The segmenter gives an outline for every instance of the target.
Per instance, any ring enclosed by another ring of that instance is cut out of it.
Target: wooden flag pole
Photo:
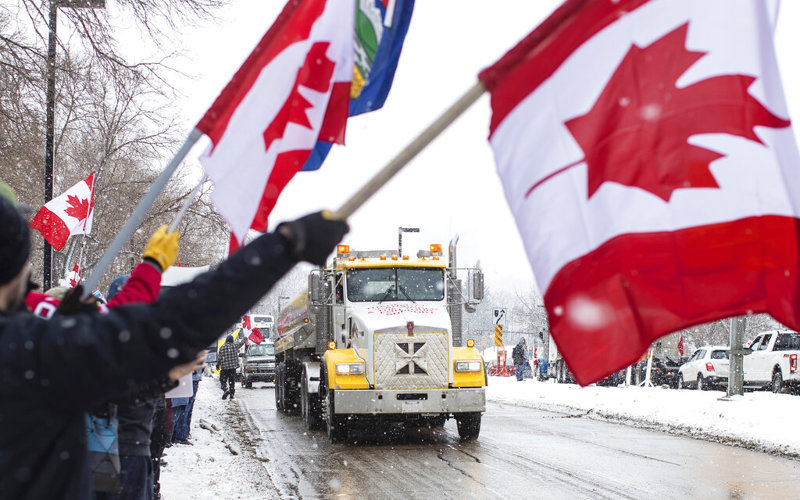
[[[380,171],[336,211],[332,214],[332,218],[338,220],[345,220],[359,208],[419,153],[427,146],[473,104],[486,90],[480,80],[471,88],[415,139]]]
[[[97,286],[100,280],[117,255],[144,218],[146,214],[162,191],[177,168],[197,141],[202,137],[203,133],[197,129],[193,129],[188,135],[181,147],[158,177],[107,249],[85,283],[83,297],[87,297]]]

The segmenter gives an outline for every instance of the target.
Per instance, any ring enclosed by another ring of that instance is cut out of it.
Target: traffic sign
[[[497,346],[502,346],[503,344],[502,331],[503,333],[503,326],[501,325],[495,325],[495,329],[493,337],[494,339],[494,345]]]
[[[503,346],[503,328],[505,320],[506,312],[504,308],[494,308],[493,313],[493,318],[495,329],[493,337],[495,346]]]

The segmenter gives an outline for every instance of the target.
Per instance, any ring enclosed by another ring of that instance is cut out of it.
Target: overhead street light
[[[54,132],[55,96],[55,76],[57,33],[57,13],[59,7],[78,8],[105,8],[105,0],[50,0],[47,64],[46,115],[46,123],[44,197],[45,204],[53,198]],[[45,291],[51,287],[52,246],[45,240],[44,247],[43,270],[43,286]]]

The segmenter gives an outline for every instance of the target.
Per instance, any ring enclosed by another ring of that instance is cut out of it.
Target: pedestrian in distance
[[[512,357],[515,367],[515,373],[517,381],[523,381],[524,369],[527,362],[527,348],[524,336],[513,349],[512,352]]]
[[[4,498],[46,499],[86,499],[91,493],[87,460],[85,413],[98,403],[109,400],[129,387],[159,378],[177,366],[193,361],[197,354],[254,305],[301,259],[321,266],[348,229],[346,222],[329,219],[321,211],[278,226],[275,232],[266,233],[239,250],[213,270],[204,273],[191,282],[166,290],[153,304],[127,304],[112,308],[105,315],[87,309],[65,318],[57,313],[48,321],[25,309],[24,300],[30,283],[31,269],[28,261],[32,245],[27,222],[10,201],[0,195],[0,379],[0,491]],[[168,237],[177,239],[177,233],[168,233]]]
[[[239,350],[246,340],[244,333],[240,331],[238,339],[234,340],[233,335],[228,335],[224,344],[218,349],[217,360],[217,367],[220,371],[219,379],[223,391],[222,398],[224,401],[229,395],[232,400],[235,394],[235,379],[236,373],[239,367]]]
[[[186,423],[187,435],[187,439],[191,439],[191,427],[192,415],[197,393],[199,388],[199,384],[202,380],[204,371],[205,363],[203,367],[192,372],[193,395],[190,399],[187,409]]]

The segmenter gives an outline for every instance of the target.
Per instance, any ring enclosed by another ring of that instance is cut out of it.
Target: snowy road
[[[800,462],[738,448],[584,418],[578,413],[557,413],[491,402],[483,422],[481,436],[476,442],[459,443],[454,422],[448,422],[442,431],[416,430],[404,433],[394,428],[387,433],[358,434],[351,445],[331,445],[323,431],[306,432],[299,417],[280,414],[275,410],[272,385],[256,384],[253,390],[237,390],[237,400],[245,430],[245,445],[259,456],[266,473],[262,485],[261,498],[507,498],[511,497],[588,498],[785,498],[788,491],[794,491],[800,472]]]

